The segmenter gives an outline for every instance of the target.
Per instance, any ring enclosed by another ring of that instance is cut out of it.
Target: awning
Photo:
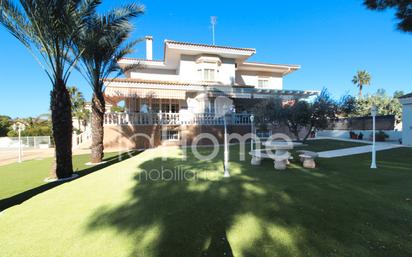
[[[144,98],[167,99],[171,99],[186,100],[186,93],[184,90],[164,89],[137,88],[127,87],[122,87],[108,86],[105,91],[105,96],[108,98]]]

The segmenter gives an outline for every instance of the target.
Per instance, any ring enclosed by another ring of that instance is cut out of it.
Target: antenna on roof
[[[214,46],[215,44],[215,26],[217,22],[217,17],[215,16],[211,16],[211,17],[210,21],[211,19],[212,31],[212,40]]]

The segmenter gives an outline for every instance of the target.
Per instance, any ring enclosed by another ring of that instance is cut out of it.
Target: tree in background
[[[395,115],[395,121],[398,125],[402,120],[402,105],[397,97],[404,94],[400,91],[396,91],[393,96],[389,96],[384,89],[379,89],[375,94],[369,95],[361,99],[357,99],[355,111],[349,117],[364,116],[370,116],[370,110],[373,105],[378,108],[378,115]]]
[[[346,118],[355,113],[356,112],[357,104],[357,100],[356,98],[352,96],[347,94],[342,97],[341,98],[338,103],[338,107],[337,114],[339,117]]]
[[[50,119],[50,115],[45,114],[37,117],[19,118],[13,120],[13,123],[20,122],[25,124],[26,128],[21,133],[22,136],[51,136],[52,134],[52,124]],[[19,133],[13,130],[9,130],[7,136],[12,137],[17,137]]]
[[[110,110],[112,112],[124,112],[125,110],[126,109],[122,106],[112,106]]]
[[[53,131],[53,135],[55,142],[55,158],[56,162],[50,175],[53,178],[66,178],[71,177],[73,173],[72,158],[72,119],[70,97],[66,85],[68,79],[74,66],[79,58],[81,54],[73,54],[72,50],[76,48],[73,42],[81,28],[85,26],[86,19],[94,10],[100,2],[99,0],[55,0],[51,1],[27,0],[11,1],[13,0],[0,0],[0,23],[27,48],[46,73],[52,84],[50,106],[52,117]]]
[[[309,125],[311,116],[312,115],[311,111],[311,107],[309,103],[305,101],[301,100],[297,100],[292,104],[288,104],[284,105],[280,111],[280,115],[279,115],[281,122],[287,126],[291,133],[295,136],[296,140],[301,141],[300,136],[300,132]]]
[[[12,121],[11,117],[2,115],[0,115],[0,137],[5,137],[10,130],[10,128],[12,125]]]
[[[308,131],[306,135],[303,140],[305,142],[309,136],[319,130],[325,129],[329,126],[329,121],[335,119],[338,112],[338,105],[326,89],[323,89],[319,95],[316,98],[313,103],[310,104],[310,109],[309,111],[310,115],[307,126]]]
[[[364,86],[366,85],[370,85],[371,81],[371,77],[370,75],[367,71],[363,70],[359,70],[353,78],[352,81],[353,84],[357,85],[357,86],[359,89],[359,97],[362,97],[362,91]]]
[[[100,163],[104,155],[104,148],[103,144],[104,134],[103,125],[105,109],[104,90],[104,79],[114,72],[118,72],[117,76],[130,69],[135,66],[123,67],[119,66],[118,61],[127,55],[133,52],[133,48],[139,41],[126,42],[130,35],[133,29],[131,19],[143,13],[143,7],[136,4],[130,4],[122,7],[111,10],[108,14],[101,15],[94,12],[88,21],[88,25],[84,27],[76,41],[78,51],[82,53],[80,71],[88,81],[93,90],[92,105],[92,130],[91,163]]]
[[[277,123],[286,125],[291,133],[295,136],[296,140],[301,141],[306,141],[310,135],[319,130],[327,128],[329,120],[335,118],[338,111],[337,103],[332,98],[325,88],[316,98],[313,102],[310,102],[303,100],[296,99],[287,103],[282,103],[282,99],[276,98],[260,102],[254,107],[254,111],[258,125],[265,126],[269,123]],[[301,139],[301,133],[306,129],[306,133]]]
[[[393,97],[398,99],[399,98],[405,95],[405,92],[403,91],[395,91],[393,95]]]
[[[395,16],[399,21],[397,25],[398,29],[405,32],[412,32],[412,0],[364,0],[364,5],[369,9],[381,11],[392,8],[396,10]]]
[[[263,99],[256,104],[252,109],[252,113],[254,114],[255,118],[255,122],[260,131],[267,131],[267,128],[268,124],[277,125],[281,120],[281,111],[279,111],[283,108],[283,104],[281,99],[277,97],[278,98],[264,99]]]
[[[82,93],[77,87],[73,86],[74,87],[68,87],[68,89],[70,96],[71,100],[72,112],[73,117],[77,119],[78,125],[79,130],[83,124],[88,120],[89,116],[89,112],[85,107],[86,102],[84,97]]]

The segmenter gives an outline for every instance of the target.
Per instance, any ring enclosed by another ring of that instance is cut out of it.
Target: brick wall
[[[161,135],[163,127],[159,125],[124,125],[120,126],[104,126],[104,145],[106,149],[134,149],[149,148],[151,144],[155,147],[164,144],[161,140]],[[213,135],[218,141],[218,143],[222,144],[224,139],[224,126],[213,126],[191,125],[183,125],[179,127],[175,126],[169,126],[169,128],[178,129],[181,131],[181,137],[187,139],[187,144],[191,144],[196,136],[202,133],[208,133]],[[228,133],[236,133],[243,135],[251,132],[251,128],[250,125],[238,125],[234,126],[228,126]],[[199,145],[206,145],[211,144],[211,140],[207,139],[203,139],[198,142]],[[168,141],[167,145],[175,144],[179,145],[180,142],[173,142]]]

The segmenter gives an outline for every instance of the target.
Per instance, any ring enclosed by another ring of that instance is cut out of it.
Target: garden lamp
[[[371,169],[375,169],[377,168],[376,161],[376,125],[376,116],[378,112],[378,110],[376,106],[372,106],[371,109],[371,113],[373,121],[373,139],[372,152],[372,156]]]
[[[14,131],[18,132],[19,149],[18,150],[18,162],[21,163],[22,161],[22,152],[21,135],[21,131],[24,131],[25,129],[25,124],[18,122],[14,124],[13,125],[12,127]]]
[[[254,118],[255,118],[253,114],[250,116],[251,126],[251,135],[252,133],[251,142],[251,151],[255,150],[254,149],[254,138],[253,140],[254,132]]]

